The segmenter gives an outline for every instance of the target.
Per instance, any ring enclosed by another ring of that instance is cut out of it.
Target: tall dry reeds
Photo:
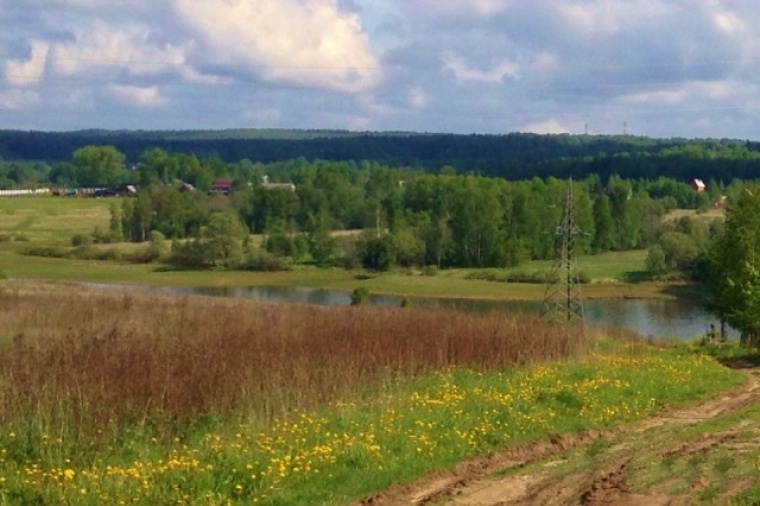
[[[372,384],[425,374],[435,370],[458,366],[482,369],[503,369],[526,363],[565,358],[583,349],[582,329],[549,325],[532,316],[476,315],[450,311],[411,308],[337,307],[265,304],[253,301],[101,291],[72,287],[31,290],[0,287],[0,420],[11,421],[20,417],[39,416],[49,422],[61,418],[83,430],[95,424],[141,423],[154,420],[189,421],[200,414],[241,412],[268,419],[293,409],[309,409],[331,400],[345,398]]]

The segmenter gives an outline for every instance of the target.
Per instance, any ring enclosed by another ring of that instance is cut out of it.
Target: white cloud
[[[518,130],[521,130],[519,131],[540,134],[558,134],[569,133],[572,131],[568,127],[562,124],[556,119],[553,118],[548,120],[537,122],[528,123]]]
[[[54,45],[52,52],[53,65],[57,72],[67,76],[83,74],[104,68],[119,69],[127,69],[131,75],[148,75],[160,73],[168,69],[185,66],[185,48],[168,45],[159,46],[150,42],[151,31],[146,27],[136,25],[116,27],[97,22],[94,26],[78,31],[76,41]]]
[[[280,109],[272,107],[263,107],[261,108],[253,109],[245,112],[244,117],[255,125],[261,127],[270,127],[274,124],[278,124],[283,118],[282,112]]]
[[[357,15],[341,11],[337,0],[207,0],[201,3],[194,0],[173,0],[177,11],[188,24],[201,35],[214,51],[214,58],[222,64],[243,68],[272,82],[283,82],[308,87],[319,87],[350,92],[366,91],[379,83],[380,73],[379,63],[371,50],[369,37],[363,32],[360,19]]]
[[[735,13],[728,11],[721,11],[723,12],[718,12],[713,15],[714,23],[720,30],[729,34],[733,34],[744,30],[744,24]]]
[[[680,87],[676,89],[670,89],[648,90],[633,93],[623,97],[623,101],[629,102],[635,104],[665,104],[669,105],[682,103],[688,98],[689,94],[685,88]]]
[[[497,14],[508,10],[513,4],[515,0],[450,0],[446,1],[434,0],[407,0],[413,8],[417,9],[421,8],[431,12],[436,12],[451,15],[474,14],[478,16],[487,16]]]
[[[429,103],[429,97],[423,88],[415,87],[410,89],[408,93],[408,101],[410,106],[415,109],[423,109],[427,107]]]
[[[50,48],[49,44],[43,41],[34,41],[31,45],[31,56],[27,61],[11,60],[7,62],[5,75],[8,83],[15,86],[30,86],[38,83],[41,79],[44,73]]]
[[[366,116],[356,115],[349,118],[347,126],[349,130],[358,131],[365,131],[370,129],[373,123],[372,119]]]
[[[161,95],[159,90],[156,86],[147,87],[143,87],[123,85],[113,85],[108,87],[110,94],[115,97],[142,107],[154,107],[162,105],[166,102]]]
[[[0,108],[12,110],[22,110],[36,105],[40,102],[39,95],[34,91],[18,89],[11,89],[7,90],[0,90]]]
[[[496,83],[501,82],[506,79],[513,79],[517,77],[519,67],[515,64],[507,60],[503,60],[490,69],[486,70],[481,70],[468,66],[464,59],[454,53],[448,52],[442,56],[444,69],[453,73],[455,77],[458,81],[470,81],[492,83]]]
[[[678,21],[681,8],[665,0],[601,0],[597,1],[579,0],[552,0],[553,9],[577,32],[592,36],[608,36],[623,31],[640,28],[642,23],[657,26],[672,27],[672,23]],[[689,9],[699,9],[696,6]]]

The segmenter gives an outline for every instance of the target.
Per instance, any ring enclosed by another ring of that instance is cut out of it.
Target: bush
[[[126,260],[133,263],[144,264],[151,263],[160,259],[161,255],[160,251],[151,243],[150,245],[130,253],[125,256]]]
[[[120,252],[114,248],[103,249],[88,245],[86,246],[81,246],[76,248],[70,252],[69,257],[85,260],[112,261],[123,260],[122,256]]]
[[[508,279],[508,275],[493,269],[484,270],[469,272],[465,277],[465,279],[473,279],[490,281],[501,282],[506,282]]]
[[[171,254],[168,260],[168,263],[181,269],[206,269],[212,267],[213,264],[209,257],[206,244],[196,239],[184,243],[172,242]]]
[[[291,268],[283,259],[265,251],[257,251],[250,254],[242,264],[240,268],[247,271],[264,272],[278,272],[291,270]]]
[[[439,271],[438,267],[434,265],[429,265],[422,268],[422,275],[427,276],[433,277],[437,275]]]
[[[536,271],[532,272],[519,271],[511,273],[505,276],[505,281],[515,283],[522,283],[543,284],[549,281],[551,274],[547,272]]]
[[[0,233],[0,242],[9,242],[13,240],[12,236],[10,234],[4,233]]]
[[[58,245],[30,245],[21,250],[21,254],[28,256],[35,256],[51,258],[68,258],[70,252],[67,247]]]
[[[106,231],[99,227],[95,227],[91,235],[93,239],[96,244],[109,244],[114,243],[121,242],[122,238],[119,234],[114,232],[110,230]]]
[[[87,234],[79,233],[72,236],[71,241],[71,246],[76,247],[83,247],[90,246],[93,242],[92,237]]]
[[[356,288],[351,295],[351,305],[356,306],[365,304],[369,302],[370,296],[370,292],[368,288],[364,286]]]

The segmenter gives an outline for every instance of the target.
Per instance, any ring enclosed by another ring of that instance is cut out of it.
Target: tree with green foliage
[[[127,175],[125,168],[125,156],[113,146],[87,146],[76,150],[73,154],[73,163],[78,184],[85,187],[97,187],[118,185],[126,179]]]
[[[112,202],[109,206],[110,219],[109,222],[109,232],[112,237],[118,241],[120,241],[124,237],[122,217],[122,208],[116,202]]]
[[[386,234],[380,237],[376,237],[374,231],[365,231],[362,235],[359,248],[362,264],[365,268],[380,271],[389,271],[397,262],[397,254],[392,234]]]
[[[742,344],[748,347],[760,347],[760,185],[752,185],[733,199],[726,210],[726,219],[724,232],[713,242],[709,255],[710,268],[708,280],[710,295],[709,307],[719,318],[740,331]]]
[[[213,266],[233,267],[241,262],[243,258],[243,244],[249,233],[245,226],[234,211],[229,210],[212,214],[208,224],[202,231],[201,238],[206,245],[210,263]]]
[[[613,244],[613,221],[609,198],[605,194],[601,194],[596,199],[593,206],[594,229],[595,231],[592,241],[592,251],[595,253],[609,252]]]

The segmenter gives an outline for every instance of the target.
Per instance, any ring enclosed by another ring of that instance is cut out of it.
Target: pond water
[[[584,312],[588,322],[595,325],[609,325],[629,328],[643,335],[659,338],[672,338],[689,339],[705,335],[712,323],[718,326],[718,321],[695,301],[680,299],[652,300],[646,299],[612,299],[608,300],[588,300],[584,302]],[[350,305],[350,294],[334,291],[301,287],[256,286],[246,287],[159,287],[118,285],[119,288],[155,291],[190,295],[194,294],[229,297],[251,298],[268,301],[325,305]],[[483,313],[498,311],[506,312],[539,313],[542,306],[540,302],[479,300],[463,299],[409,298],[410,305]],[[369,302],[378,305],[400,305],[402,298],[394,296],[372,295]],[[729,335],[734,338],[738,336],[736,331],[729,329]],[[91,284],[90,286],[115,286]]]

